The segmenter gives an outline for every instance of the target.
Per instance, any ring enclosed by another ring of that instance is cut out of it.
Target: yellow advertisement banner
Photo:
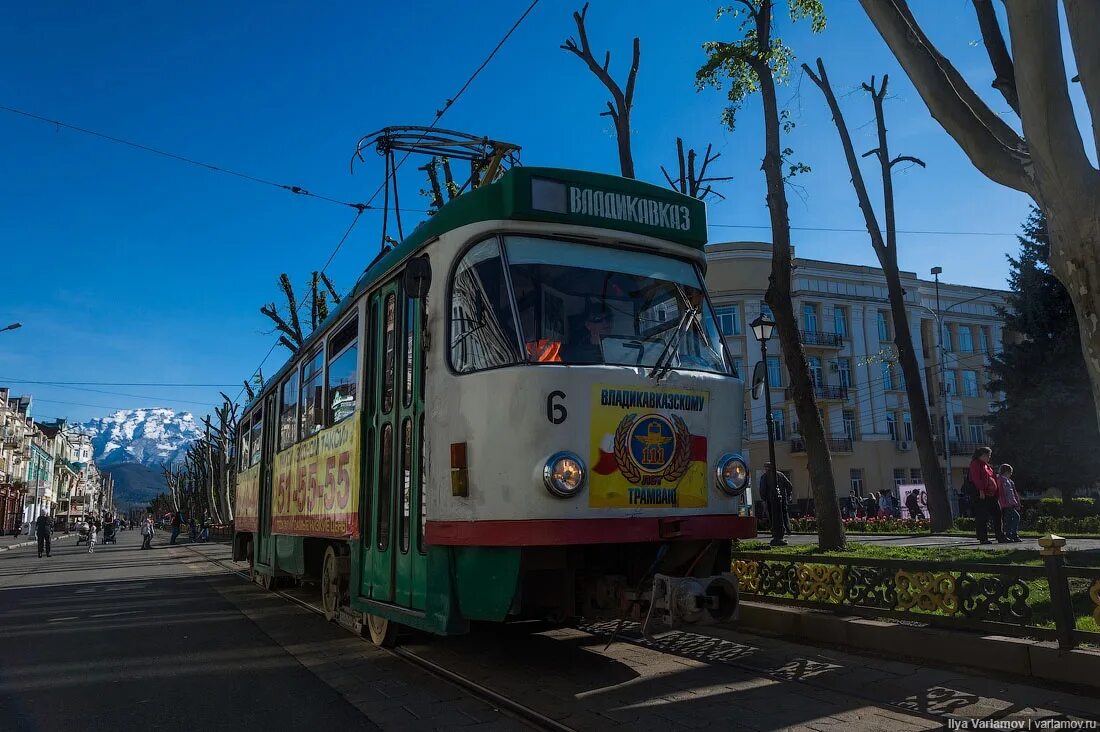
[[[237,531],[256,531],[258,526],[258,505],[260,468],[258,463],[237,475],[237,480],[234,510],[234,526]]]
[[[705,436],[709,406],[709,392],[667,388],[627,387],[598,384],[593,387],[591,413],[589,499],[589,507],[640,508],[683,507],[707,507],[707,442]]]
[[[358,501],[360,442],[359,412],[341,422],[275,455],[272,531],[278,534],[353,538],[358,536]]]

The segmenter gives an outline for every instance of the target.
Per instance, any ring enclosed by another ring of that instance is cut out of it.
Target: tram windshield
[[[467,268],[465,261],[457,268],[452,304],[451,362],[459,372],[525,361],[537,363],[630,365],[650,369],[652,374],[664,368],[729,374],[721,338],[696,268],[691,263],[670,257],[566,241],[520,236],[505,236],[503,249],[514,296],[509,299],[494,242],[483,242],[465,258],[477,261]],[[522,343],[522,351],[505,345],[509,341]]]

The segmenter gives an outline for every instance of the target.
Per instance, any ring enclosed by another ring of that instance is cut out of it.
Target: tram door
[[[257,527],[255,545],[255,562],[274,569],[273,550],[274,539],[271,534],[271,519],[273,484],[275,438],[278,428],[278,421],[276,417],[276,395],[273,391],[267,398],[263,413],[262,447],[257,517]]]
[[[369,334],[373,369],[368,365],[365,463],[363,471],[361,506],[369,506],[370,526],[362,527],[363,568],[361,594],[375,600],[415,609],[423,609],[426,590],[426,557],[422,549],[422,454],[423,402],[422,301],[405,297],[398,278],[371,297]]]

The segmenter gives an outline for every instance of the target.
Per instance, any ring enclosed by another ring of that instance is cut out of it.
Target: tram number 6
[[[566,394],[562,391],[558,390],[554,390],[547,396],[547,419],[554,425],[560,424],[566,421],[568,413],[564,403],[556,400],[565,400]]]

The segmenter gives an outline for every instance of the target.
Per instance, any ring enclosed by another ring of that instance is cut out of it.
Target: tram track
[[[568,726],[480,683],[403,647],[383,648],[370,644],[372,648],[378,648],[412,666],[453,685],[481,700],[486,702],[531,728],[551,732],[578,732],[573,728]],[[185,547],[204,560],[222,568],[251,584],[252,580],[247,573],[222,560],[207,555],[190,546]],[[277,588],[271,592],[323,618],[325,613],[322,608],[302,598]],[[366,645],[370,642],[365,639],[361,639]]]

